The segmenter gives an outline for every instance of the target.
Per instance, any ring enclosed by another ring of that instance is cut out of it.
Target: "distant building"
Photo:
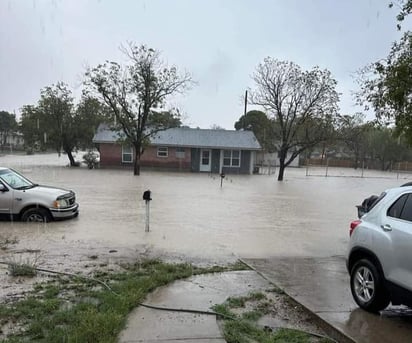
[[[24,140],[23,136],[24,135],[19,132],[10,132],[5,135],[4,134],[0,134],[0,145],[2,150],[23,149],[24,144]]]
[[[257,153],[256,160],[257,164],[261,166],[279,166],[280,164],[279,158],[277,152],[273,153],[267,153],[261,151]],[[289,165],[289,167],[299,167],[299,161],[300,155],[298,155]],[[292,152],[288,152],[286,157],[286,161],[292,156]]]
[[[256,153],[262,149],[252,131],[241,131],[185,128],[172,128],[156,133],[151,139],[150,144],[145,150],[140,161],[142,167],[197,172],[236,174],[251,174],[256,164]],[[118,132],[114,131],[106,124],[101,124],[98,129],[93,139],[100,153],[100,167],[132,167],[134,162],[134,148],[119,141],[120,136]]]

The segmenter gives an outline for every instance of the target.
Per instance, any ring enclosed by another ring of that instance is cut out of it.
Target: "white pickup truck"
[[[0,167],[0,215],[6,215],[28,222],[47,222],[53,220],[76,217],[79,213],[79,206],[76,202],[75,194],[73,191],[52,187],[35,184],[11,168]]]

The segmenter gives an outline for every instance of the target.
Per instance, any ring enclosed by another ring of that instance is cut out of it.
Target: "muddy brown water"
[[[227,176],[220,188],[220,177],[193,173],[143,171],[140,176],[134,176],[131,170],[72,168],[67,167],[67,156],[48,155],[18,156],[8,155],[0,157],[0,165],[13,167],[34,182],[68,188],[75,191],[80,205],[80,216],[76,219],[39,225],[14,222],[0,222],[2,235],[17,237],[19,241],[18,248],[36,250],[55,256],[65,256],[66,261],[78,250],[88,254],[98,254],[99,250],[151,252],[167,255],[184,256],[188,259],[205,259],[219,262],[233,260],[240,256],[250,258],[259,258],[271,256],[322,256],[341,255],[345,253],[350,220],[356,219],[356,206],[365,197],[405,182],[393,173],[369,172],[368,177],[359,178],[360,171],[337,169],[329,169],[327,178],[324,169],[311,169],[307,172],[305,168],[287,169],[285,181],[279,183],[274,175]],[[150,204],[150,232],[145,232],[145,204],[141,196],[145,189],[151,189],[153,199]]]

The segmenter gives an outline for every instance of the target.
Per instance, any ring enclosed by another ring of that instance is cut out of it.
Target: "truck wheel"
[[[386,308],[390,302],[390,297],[388,292],[384,286],[382,277],[375,265],[367,259],[362,259],[355,264],[351,271],[350,278],[351,290],[354,300],[360,307],[369,312],[378,312]]]
[[[40,208],[32,208],[25,211],[22,216],[22,221],[27,222],[49,222],[51,218],[47,210]]]

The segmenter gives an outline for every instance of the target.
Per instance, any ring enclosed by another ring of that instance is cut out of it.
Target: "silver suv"
[[[78,216],[79,210],[79,206],[76,202],[75,193],[72,191],[47,186],[43,186],[33,183],[17,172],[9,168],[0,167],[0,214],[18,218],[23,221],[32,222],[47,222],[53,219],[58,219],[69,218]]]
[[[370,312],[377,312],[387,307],[391,301],[393,305],[403,304],[412,307],[412,186],[388,189],[378,197],[372,197],[365,200],[362,206],[358,206],[360,219],[352,222],[350,226],[350,238],[347,259],[347,268],[350,274],[350,285],[353,298],[360,307]]]

